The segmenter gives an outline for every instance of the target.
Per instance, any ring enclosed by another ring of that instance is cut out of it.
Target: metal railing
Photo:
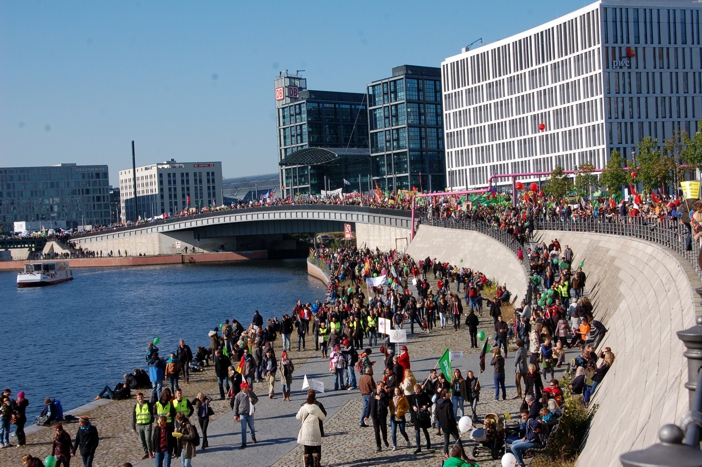
[[[534,219],[535,234],[542,230],[547,230],[573,232],[584,232],[633,237],[661,245],[673,251],[681,256],[692,265],[698,276],[702,278],[702,270],[698,264],[698,259],[700,252],[699,244],[692,239],[691,232],[686,225],[680,223],[676,220],[654,220],[641,217],[634,217],[623,221],[619,219],[607,220],[590,219],[584,220],[569,219],[565,220],[539,219]],[[492,225],[480,220],[467,219],[434,219],[422,218],[420,223],[440,227],[473,230],[489,235],[516,252],[521,246],[512,235],[501,229],[496,225]],[[529,271],[528,259],[525,254],[525,269]]]

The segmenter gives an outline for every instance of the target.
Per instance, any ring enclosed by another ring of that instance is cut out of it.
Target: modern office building
[[[415,187],[419,190],[439,191],[445,188],[445,167],[443,125],[441,73],[441,68],[404,65],[392,68],[392,77],[373,82],[367,86],[370,141],[373,181],[383,189],[393,191]]]
[[[186,209],[199,209],[222,205],[222,171],[221,162],[177,162],[173,159],[165,162],[136,167],[136,183],[137,211],[134,206],[134,186],[133,171],[131,168],[119,171],[121,215],[122,222],[157,216],[167,213],[171,215]]]
[[[366,97],[364,93],[317,91],[307,89],[307,80],[298,74],[292,75],[285,70],[275,80],[275,89],[278,141],[278,162],[280,166],[280,183],[282,196],[300,193],[319,194],[318,187],[310,180],[324,179],[324,165],[301,165],[284,162],[285,158],[300,150],[311,148],[325,148],[343,156],[345,149],[368,149],[368,130]],[[353,187],[358,186],[358,173],[348,180]],[[368,184],[369,173],[362,173],[363,185]],[[331,189],[343,188],[343,186],[332,186]]]
[[[64,163],[55,166],[37,167],[18,167],[0,168],[0,226],[4,232],[11,232],[14,222],[46,221],[46,229],[65,222],[66,228],[76,228],[80,225],[108,225],[110,220],[109,189],[109,180],[108,165],[78,165],[74,163]]]
[[[557,165],[569,170],[588,162],[602,169],[613,149],[630,159],[638,142],[649,135],[661,143],[679,129],[694,134],[702,114],[702,45],[700,35],[700,12],[702,4],[694,0],[601,0],[567,15],[522,33],[473,50],[467,50],[442,62],[447,184],[453,189],[486,187],[492,174],[550,171]]]

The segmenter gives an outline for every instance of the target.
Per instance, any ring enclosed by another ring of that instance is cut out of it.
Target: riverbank
[[[143,454],[137,434],[131,431],[132,411],[136,401],[134,395],[140,391],[148,396],[150,389],[133,390],[131,399],[113,401],[102,399],[66,412],[78,416],[88,416],[99,431],[100,441],[93,467],[114,467],[128,461],[136,465]],[[29,426],[34,421],[29,419],[27,429],[27,447],[0,450],[0,466],[21,466],[21,457],[27,453],[42,459],[50,454],[51,444],[54,433],[53,427],[43,427]],[[212,406],[215,413],[211,418],[211,422],[223,415],[231,417],[232,415],[228,400],[219,400],[219,392],[213,366],[207,366],[202,372],[190,374],[190,383],[179,382],[185,398],[193,400],[200,391],[212,398]],[[292,351],[291,356],[297,367],[302,366],[311,357],[318,354],[311,345],[311,350]],[[254,383],[254,391],[263,399],[267,393],[267,382]],[[79,424],[63,422],[63,426],[73,441]],[[276,339],[275,346],[277,356],[282,352],[282,339]],[[276,382],[276,401],[280,401],[280,382]],[[31,400],[32,406],[43,402]],[[11,444],[16,445],[16,438],[11,438]],[[197,427],[197,417],[191,419]],[[199,425],[198,432],[202,435]],[[165,380],[164,387],[168,384]]]
[[[163,265],[209,263],[220,263],[268,259],[267,250],[255,250],[253,251],[192,254],[149,256],[136,256],[89,258],[74,258],[66,260],[72,269],[89,268],[120,267],[130,267]],[[29,260],[17,260],[13,261],[0,262],[0,271],[15,271],[23,269],[25,263],[30,262]]]

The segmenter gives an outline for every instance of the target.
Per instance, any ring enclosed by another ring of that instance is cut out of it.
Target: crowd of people
[[[482,348],[480,373],[488,361],[494,372],[494,400],[505,399],[506,358],[514,350],[515,380],[523,420],[512,434],[511,451],[521,466],[524,452],[542,444],[563,412],[564,391],[581,396],[587,403],[615,359],[609,347],[596,354],[595,350],[607,331],[593,316],[593,306],[584,294],[586,279],[582,264],[574,269],[575,253],[555,239],[526,250],[532,270],[530,302],[522,302],[511,316],[502,313],[512,294],[505,286],[493,283],[482,273],[467,267],[448,264],[429,257],[418,261],[406,254],[352,247],[333,250],[323,246],[310,253],[329,268],[331,275],[325,300],[308,303],[298,300],[289,314],[265,319],[257,310],[247,325],[229,318],[208,333],[209,344],[193,351],[181,340],[175,350],[162,357],[156,341],[146,349],[147,371],[136,369],[113,389],[107,385],[97,398],[125,399],[138,389],[132,412],[132,429],[138,436],[144,459],[152,457],[158,467],[179,456],[187,467],[198,450],[206,450],[209,418],[214,414],[210,397],[201,393],[192,400],[184,399],[180,384],[189,384],[190,373],[212,365],[221,401],[228,398],[235,422],[241,425],[241,450],[248,446],[247,431],[252,443],[257,443],[254,416],[258,397],[252,389],[256,382],[265,382],[269,398],[290,402],[294,366],[292,353],[313,345],[328,362],[334,376],[334,390],[359,390],[364,403],[358,426],[372,426],[376,449],[398,449],[398,434],[418,453],[432,448],[431,431],[443,437],[443,452],[447,465],[472,462],[464,451],[457,423],[464,414],[479,424],[480,372],[455,370],[449,376],[435,369],[420,378],[413,372],[407,345],[396,347],[380,329],[381,318],[391,326],[425,333],[448,328],[457,333],[467,329],[471,348]],[[312,390],[296,414],[302,425],[298,436],[306,465],[320,465],[325,408]],[[85,466],[90,466],[97,447],[97,431],[86,418],[79,421],[87,430],[67,451],[64,433],[57,432],[51,455],[67,464],[79,447]],[[493,321],[494,333],[487,339],[477,331],[484,313]],[[566,389],[555,376],[555,369],[568,367],[573,379]],[[565,349],[580,346],[579,356],[566,363]],[[492,430],[490,418],[482,417],[485,431]],[[409,425],[415,429],[413,440],[406,431]],[[189,419],[197,416],[197,427]],[[7,402],[15,408],[19,402]]]

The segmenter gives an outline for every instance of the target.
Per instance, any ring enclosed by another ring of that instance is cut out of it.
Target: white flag
[[[375,287],[382,286],[386,284],[387,279],[386,275],[375,277],[366,279],[367,285],[370,287]]]
[[[301,390],[304,390],[309,388],[309,385],[308,380],[306,375],[305,374]]]
[[[348,180],[344,179],[343,180],[344,185],[351,185],[351,184]]]

